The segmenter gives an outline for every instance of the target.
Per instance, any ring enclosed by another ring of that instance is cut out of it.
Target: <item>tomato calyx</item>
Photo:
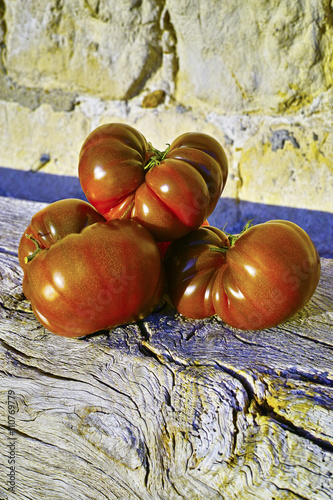
[[[39,244],[37,240],[35,239],[33,235],[25,234],[25,238],[26,237],[32,241],[33,241],[36,247],[35,251],[31,254],[25,257],[24,260],[25,264],[26,264],[32,260],[42,249]]]
[[[167,149],[164,151],[160,151],[152,147],[151,143],[148,144],[151,146],[151,149],[147,150],[147,152],[152,152],[153,154],[154,155],[150,156],[144,168],[145,172],[151,169],[156,165],[160,164],[166,157],[169,152],[170,148],[170,144],[167,144]]]
[[[225,233],[229,241],[230,245],[228,246],[214,247],[210,247],[211,250],[216,251],[223,253],[225,253],[232,247],[242,234],[244,234],[249,228],[253,226],[252,221],[253,223],[253,220],[249,220],[244,227],[240,233],[236,235],[234,235],[230,233]]]

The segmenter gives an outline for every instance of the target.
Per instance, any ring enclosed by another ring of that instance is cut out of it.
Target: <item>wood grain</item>
[[[309,304],[291,320],[279,327],[257,332],[243,332],[226,327],[216,316],[206,320],[186,320],[175,312],[166,298],[157,310],[142,322],[101,332],[79,339],[67,339],[49,333],[38,323],[22,293],[22,272],[18,264],[17,249],[22,234],[32,217],[44,204],[0,197],[1,218],[0,225],[0,376],[1,383],[0,438],[0,499],[72,500],[174,500],[283,500],[288,499],[328,500],[333,498],[333,302],[332,297],[333,261],[322,258],[322,273],[318,289]],[[14,391],[17,408],[15,415],[16,458],[15,469],[15,494],[8,491],[8,446],[9,434],[7,392]]]

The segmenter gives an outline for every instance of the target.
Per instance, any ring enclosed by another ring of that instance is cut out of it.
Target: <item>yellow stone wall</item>
[[[333,184],[333,6],[330,0],[141,0],[0,0],[0,166],[20,170],[39,169],[41,156],[48,155],[50,159],[41,170],[47,173],[76,176],[78,155],[82,143],[89,132],[98,125],[110,121],[126,122],[136,127],[158,148],[162,148],[181,133],[195,130],[207,132],[217,138],[226,149],[230,164],[229,180],[223,196],[239,200],[288,207],[333,212],[332,194]],[[156,90],[161,91],[155,99],[147,97]]]

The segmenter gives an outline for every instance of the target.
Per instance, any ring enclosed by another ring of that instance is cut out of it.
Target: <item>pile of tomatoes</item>
[[[230,235],[208,224],[207,219],[213,211],[223,191],[228,175],[228,162],[222,146],[211,136],[201,133],[184,133],[162,152],[155,149],[139,131],[126,124],[110,123],[94,129],[85,140],[79,156],[79,178],[88,202],[75,199],[65,199],[53,203],[34,215],[20,242],[18,253],[20,264],[24,272],[23,291],[40,323],[53,333],[71,337],[77,337],[142,319],[153,311],[166,291],[177,311],[188,318],[206,318],[216,314],[229,326],[246,330],[258,330],[278,325],[297,313],[309,300],[317,287],[320,275],[320,260],[316,249],[307,233],[291,221],[275,220],[253,226],[249,222],[239,235]]]

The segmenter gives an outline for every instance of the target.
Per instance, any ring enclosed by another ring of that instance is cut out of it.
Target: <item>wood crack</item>
[[[302,495],[301,495],[293,490],[286,488],[280,488],[277,486],[279,493],[282,493],[286,492],[287,494],[291,494],[293,495],[293,499],[306,500],[312,500],[311,498],[305,497]]]
[[[333,345],[327,342],[314,338],[310,338],[307,336],[303,335],[299,332],[295,331],[297,332],[294,332],[294,335],[298,337],[302,340],[305,340],[309,342],[312,342],[319,345],[325,346],[325,348],[332,350],[333,350]]]
[[[254,401],[258,403],[257,399],[255,395],[255,392],[249,381],[242,375],[229,367],[226,366],[221,364],[220,362],[216,362],[216,366],[220,369],[226,373],[227,373],[240,382],[240,383],[246,392],[247,396],[247,401],[246,405],[244,409],[244,413],[246,414],[250,406],[252,401]]]
[[[306,382],[311,382],[311,384],[329,387],[333,387],[333,380],[327,379],[328,372],[312,374],[307,372],[303,372],[296,368],[291,368],[287,370],[279,370],[278,374],[275,374],[283,378],[288,379]]]
[[[254,389],[245,377],[231,369],[218,363],[217,366],[221,369],[235,378],[242,384],[248,396],[248,402],[247,409],[243,410],[245,414],[250,406],[252,401],[255,401],[255,405],[257,412],[261,415],[268,416],[286,430],[293,433],[298,436],[307,440],[320,447],[324,451],[331,453],[333,453],[333,445],[329,442],[315,436],[310,432],[296,425],[292,422],[276,412],[273,407],[268,404],[267,400],[260,402],[256,396]]]

